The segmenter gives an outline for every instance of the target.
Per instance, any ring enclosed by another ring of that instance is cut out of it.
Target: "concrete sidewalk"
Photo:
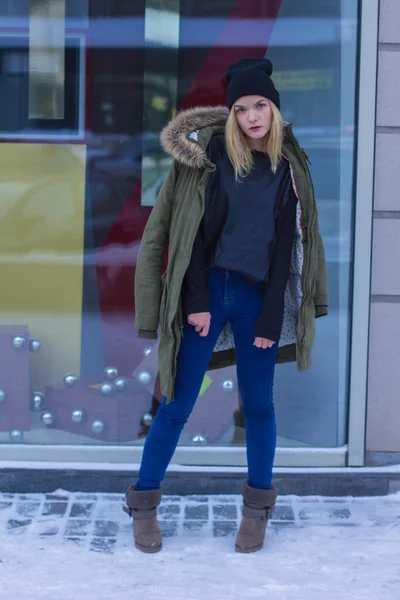
[[[234,553],[234,537],[240,517],[241,496],[165,496],[159,509],[159,518],[164,537],[164,550],[156,555],[145,555],[134,548],[132,533],[132,522],[122,510],[124,495],[75,493],[60,490],[50,494],[0,494],[0,600],[15,596],[20,600],[90,600],[131,599],[206,600],[269,598],[273,600],[322,600],[353,599],[398,600],[400,593],[400,493],[382,497],[342,497],[280,496],[268,531],[265,548],[251,556]]]

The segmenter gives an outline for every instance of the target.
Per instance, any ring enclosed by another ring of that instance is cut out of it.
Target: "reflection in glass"
[[[2,178],[0,259],[2,263],[2,298],[0,326],[0,443],[101,445],[108,444],[141,445],[161,402],[156,341],[137,339],[133,283],[142,233],[170,162],[160,149],[159,132],[180,108],[224,103],[225,92],[221,82],[224,68],[242,56],[268,56],[274,64],[273,79],[280,90],[284,120],[293,122],[294,131],[310,158],[327,258],[331,297],[329,317],[318,321],[312,370],[300,375],[293,364],[277,365],[275,391],[279,446],[305,447],[340,446],[346,442],[346,423],[351,280],[355,99],[357,47],[357,0],[332,0],[325,2],[282,0],[202,0],[100,0],[9,1],[0,3],[0,11],[7,30],[0,39],[0,94],[4,107],[0,120]],[[195,408],[181,436],[180,445],[244,446],[246,430],[235,368],[207,372]],[[30,349],[32,339],[42,342],[38,352]],[[8,377],[1,370],[9,358]],[[41,144],[24,143],[40,137]],[[82,143],[73,145],[70,136]]]
[[[145,41],[144,74],[143,158],[142,165],[142,192],[141,205],[146,206],[153,206],[160,188],[168,170],[171,161],[166,158],[160,147],[159,140],[159,133],[176,111],[178,87],[178,52],[179,48],[180,0],[171,0],[167,3],[147,0],[145,12]]]
[[[64,119],[65,67],[65,16],[66,0],[30,0],[30,26],[29,49],[29,119]]]

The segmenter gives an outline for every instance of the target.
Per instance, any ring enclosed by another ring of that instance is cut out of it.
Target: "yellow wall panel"
[[[79,374],[81,346],[81,329],[84,238],[85,175],[86,147],[81,145],[61,144],[0,144],[0,221],[1,225],[0,246],[0,324],[26,324],[30,327],[31,337],[39,339],[44,344],[38,354],[31,354],[32,389],[43,389],[44,384],[59,381],[68,370]]]

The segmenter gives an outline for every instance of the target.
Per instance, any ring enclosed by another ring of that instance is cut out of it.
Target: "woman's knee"
[[[275,418],[275,414],[273,400],[268,398],[264,398],[263,400],[259,400],[255,402],[251,400],[246,402],[246,398],[243,398],[243,413],[246,419],[270,419]]]
[[[183,428],[191,414],[183,409],[179,410],[179,408],[172,402],[168,404],[162,404],[159,408],[157,412],[157,416],[165,423],[172,426],[177,427]]]

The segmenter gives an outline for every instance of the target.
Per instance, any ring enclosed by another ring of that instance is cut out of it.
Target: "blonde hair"
[[[228,156],[234,168],[236,180],[246,177],[250,172],[253,165],[253,160],[252,151],[248,144],[247,139],[240,127],[233,106],[227,119],[225,132],[226,144]],[[283,125],[282,117],[280,111],[272,101],[268,100],[272,113],[271,127],[269,133],[266,138],[264,151],[268,153],[272,164],[272,169],[275,174],[282,155]]]

